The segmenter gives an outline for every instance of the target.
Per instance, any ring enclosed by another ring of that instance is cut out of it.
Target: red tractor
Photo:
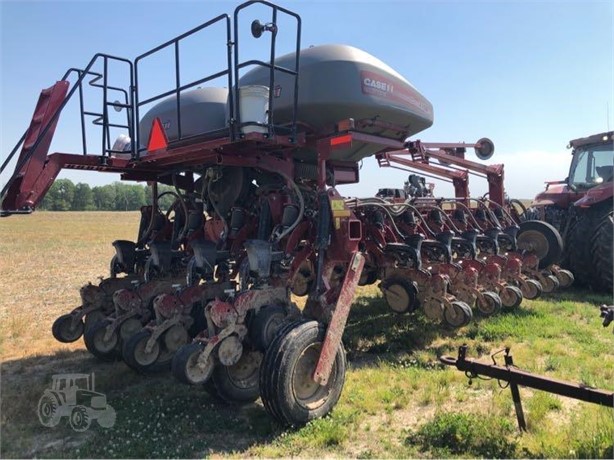
[[[572,271],[578,284],[589,286],[599,291],[612,293],[614,284],[613,278],[614,226],[613,199],[614,149],[614,132],[610,131],[570,141],[569,146],[572,150],[572,160],[568,177],[562,181],[546,182],[546,190],[536,196],[528,213],[532,219],[538,218],[551,224],[559,230],[564,241],[564,252],[562,265]]]

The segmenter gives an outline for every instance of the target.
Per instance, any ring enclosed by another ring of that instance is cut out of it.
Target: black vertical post
[[[514,382],[510,382],[509,384],[514,404],[518,424],[520,431],[527,431],[527,428],[521,401],[518,385]],[[509,367],[514,365],[512,356],[509,353],[509,349],[507,349],[505,357],[505,364]]]

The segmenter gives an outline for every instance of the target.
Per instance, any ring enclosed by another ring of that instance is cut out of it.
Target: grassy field
[[[0,275],[2,291],[0,302],[1,413],[0,458],[23,457],[339,457],[488,457],[613,458],[614,427],[613,410],[532,390],[520,389],[528,422],[528,433],[518,434],[510,392],[495,381],[476,380],[469,386],[463,373],[440,365],[437,357],[442,354],[455,355],[458,345],[468,343],[471,356],[489,360],[490,354],[509,345],[519,368],[614,391],[614,335],[601,327],[597,305],[613,300],[581,290],[570,290],[536,301],[524,301],[520,309],[477,322],[453,333],[426,321],[421,315],[394,316],[387,309],[376,288],[363,288],[357,295],[344,337],[350,366],[341,400],[331,415],[297,430],[284,430],[269,418],[260,402],[244,407],[228,407],[211,398],[204,389],[177,384],[170,375],[140,376],[121,363],[100,363],[87,353],[81,340],[68,346],[54,341],[50,331],[53,319],[79,305],[79,286],[106,274],[113,251],[111,240],[134,238],[138,221],[137,213],[39,213],[29,216],[15,216],[0,220]],[[96,389],[104,393],[118,414],[114,428],[104,429],[94,423],[88,431],[76,434],[64,421],[57,428],[44,428],[36,416],[37,402],[55,373],[92,372],[96,373]]]

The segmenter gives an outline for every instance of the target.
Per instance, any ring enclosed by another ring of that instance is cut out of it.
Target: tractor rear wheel
[[[590,236],[593,231],[593,220],[586,215],[573,224],[566,239],[566,255],[564,267],[570,269],[574,276],[576,285],[581,286],[588,286],[593,278],[594,274],[590,251]]]
[[[120,357],[119,342],[120,344],[119,336],[116,329],[106,338],[107,326],[112,322],[109,320],[105,320],[94,324],[84,332],[84,342],[89,352],[99,359],[105,361],[113,361]]]
[[[295,323],[290,327],[283,329],[266,352],[265,360],[260,369],[260,394],[267,411],[282,424],[289,426],[299,426],[329,413],[339,400],[345,380],[346,362],[345,352],[342,343],[337,350],[329,379],[325,385],[321,385],[312,379],[313,373],[318,362],[326,331],[323,325],[315,321]]]
[[[259,396],[259,371],[261,363],[263,359],[263,353],[256,351],[246,351],[242,355],[239,361],[235,364],[231,366],[226,366],[219,364],[215,367],[212,377],[212,382],[215,389],[215,395],[224,401],[231,404],[248,404],[257,400]]]
[[[63,343],[69,343],[74,342],[82,336],[84,331],[84,324],[82,320],[73,323],[73,314],[64,314],[57,318],[52,325],[52,333],[55,339]]]
[[[595,287],[601,291],[612,294],[614,286],[613,270],[614,236],[614,212],[610,211],[600,220],[596,229],[591,239],[591,253],[593,265],[596,273],[594,280]]]
[[[59,422],[61,418],[59,411],[59,402],[57,398],[52,394],[46,392],[40,399],[38,405],[38,411],[37,411],[39,419],[42,425],[46,427],[55,427]]]

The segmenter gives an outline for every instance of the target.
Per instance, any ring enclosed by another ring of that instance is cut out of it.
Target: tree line
[[[75,184],[69,179],[58,179],[52,185],[37,209],[52,211],[133,211],[138,210],[143,206],[151,203],[151,187],[135,184],[128,184],[120,182],[116,182],[107,185],[90,187],[88,183],[79,183]],[[160,203],[161,208],[167,208],[173,202],[173,196],[165,194]],[[159,185],[158,193],[174,189],[168,186]]]

